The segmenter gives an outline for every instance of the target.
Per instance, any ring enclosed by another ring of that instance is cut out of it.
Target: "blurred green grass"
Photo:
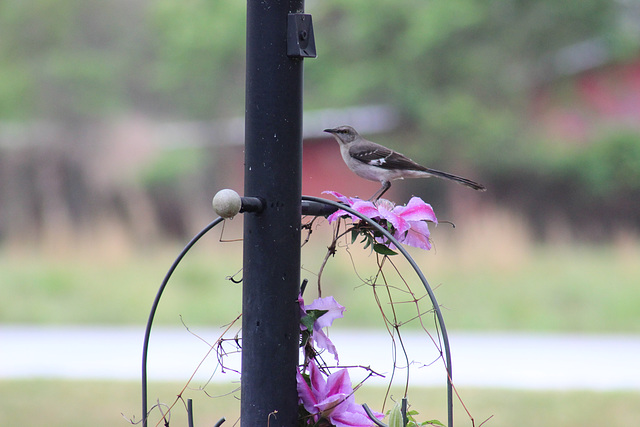
[[[45,425],[70,427],[91,426],[126,426],[133,417],[140,420],[140,385],[134,382],[38,380],[0,381],[0,426],[38,426]],[[639,392],[538,391],[520,391],[496,389],[471,389],[459,390],[476,426],[491,417],[485,426],[498,427],[556,425],[566,427],[581,427],[586,425],[627,426],[637,425],[640,415]],[[226,425],[234,425],[239,413],[239,403],[234,395],[211,398],[198,390],[187,390],[183,396],[194,400],[194,423],[200,426],[212,425],[224,415],[227,419]],[[418,411],[420,420],[437,419],[446,422],[445,389],[427,388],[410,389],[409,402],[412,408]],[[164,383],[150,383],[150,406],[157,402],[172,403],[184,384]],[[385,389],[373,387],[364,387],[356,392],[356,402],[367,403],[373,408],[379,408]],[[187,425],[185,406],[180,401],[172,412],[171,425]],[[467,426],[473,425],[458,402],[455,408],[456,425]],[[205,388],[210,395],[215,396],[232,391],[234,387],[210,384]],[[158,417],[150,419],[149,425],[154,426]]]
[[[640,295],[637,291],[640,275],[640,243],[591,245],[565,244],[560,245],[489,241],[484,248],[458,237],[453,231],[440,227],[434,231],[435,249],[429,252],[416,250],[411,252],[434,289],[449,329],[569,332],[640,332]],[[0,323],[61,324],[144,324],[157,289],[170,265],[181,248],[176,245],[163,245],[152,250],[105,255],[100,252],[86,251],[45,255],[41,252],[0,251],[0,291],[4,297],[0,303]],[[222,325],[235,318],[241,311],[241,285],[228,280],[229,275],[241,279],[241,242],[216,242],[196,246],[176,270],[165,293],[157,314],[157,324],[178,325],[181,316],[187,324]],[[348,309],[339,327],[381,327],[380,313],[370,287],[362,284],[376,273],[376,255],[355,245],[348,248],[341,244],[335,257],[330,258],[322,278],[323,296],[332,295]],[[320,231],[314,234],[314,242],[304,247],[302,277],[310,280],[305,296],[309,300],[316,296],[317,273],[329,242],[329,235]],[[421,285],[407,264],[398,256],[391,259],[418,297],[422,294]],[[388,284],[403,288],[402,280],[389,263],[385,268]],[[398,312],[407,311],[406,317],[412,317],[411,304],[399,304]],[[395,300],[400,301],[409,297],[401,294]]]

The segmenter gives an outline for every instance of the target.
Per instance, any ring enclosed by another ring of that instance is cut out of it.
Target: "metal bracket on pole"
[[[302,13],[290,13],[288,16],[287,41],[287,56],[301,58],[315,58],[317,55],[311,15]]]

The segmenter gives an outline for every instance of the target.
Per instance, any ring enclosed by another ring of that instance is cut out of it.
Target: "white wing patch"
[[[394,152],[386,150],[383,151],[376,149],[367,152],[359,153],[359,156],[363,158],[361,160],[368,158],[370,159],[366,162],[368,165],[381,167],[382,165],[386,164],[389,158]]]
[[[371,162],[368,163],[373,166],[380,166],[386,163],[386,158],[380,158],[369,161]]]

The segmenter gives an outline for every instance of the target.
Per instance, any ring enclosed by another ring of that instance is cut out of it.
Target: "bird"
[[[379,181],[382,186],[368,201],[377,200],[391,187],[391,181],[406,178],[427,178],[433,176],[454,181],[478,191],[483,191],[487,189],[482,185],[469,179],[445,172],[425,167],[417,163],[400,153],[376,143],[364,139],[353,127],[344,125],[334,128],[323,130],[335,138],[339,144],[342,157],[349,169],[362,178],[372,181]]]

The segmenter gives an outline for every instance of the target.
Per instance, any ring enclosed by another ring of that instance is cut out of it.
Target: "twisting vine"
[[[408,395],[410,358],[400,330],[401,325],[417,320],[436,346],[447,370],[449,410],[449,424],[452,424],[452,389],[450,355],[448,347],[448,340],[441,313],[431,289],[420,270],[400,243],[429,250],[431,246],[430,236],[427,222],[438,223],[431,207],[418,198],[414,198],[405,206],[396,206],[385,200],[379,200],[375,203],[347,197],[335,192],[328,192],[337,198],[343,204],[310,197],[305,200],[324,202],[342,208],[328,217],[329,222],[334,224],[332,239],[319,270],[323,271],[330,257],[335,255],[339,239],[350,239],[350,245],[358,241],[375,253],[377,266],[376,274],[369,279],[362,280],[363,284],[370,286],[388,332],[392,340],[393,368],[385,397],[387,401],[397,366],[397,347],[401,350],[404,360],[403,368],[407,371],[404,388],[404,397]],[[409,261],[423,283],[433,305],[425,310],[421,308],[420,303],[426,295],[418,298],[390,257],[401,252]],[[417,312],[409,320],[401,321],[396,310],[397,304],[413,303]],[[428,331],[422,317],[431,312],[435,315],[438,330],[437,341]],[[385,265],[391,265],[393,270],[400,278],[402,283],[401,288],[391,283],[385,271]],[[302,377],[307,384],[313,383],[313,366],[309,370],[305,364],[302,370]],[[323,420],[333,422],[330,412],[316,411],[314,421],[319,422]],[[401,292],[410,298],[406,300],[397,301],[393,292]],[[419,425],[404,413],[402,417],[407,423],[401,425]],[[300,393],[303,406],[312,414],[313,409],[303,398],[304,393]],[[369,419],[360,425],[380,425],[378,420]],[[329,343],[325,348],[331,353],[336,352]],[[386,302],[383,303],[379,288],[382,287]],[[439,424],[434,419],[421,424]],[[319,296],[321,296],[321,277],[318,281]],[[352,406],[354,416],[358,415],[357,410]],[[388,305],[389,313],[384,309]]]
[[[331,192],[341,203],[303,195],[303,200],[319,203],[338,209],[326,218],[333,225],[331,239],[317,273],[317,299],[306,305],[303,298],[305,283],[299,298],[301,314],[301,342],[303,361],[297,374],[299,402],[299,426],[387,426],[392,427],[442,425],[437,419],[418,423],[407,407],[410,384],[410,368],[413,362],[402,332],[402,327],[410,323],[418,323],[438,352],[438,357],[422,366],[429,366],[442,359],[446,371],[448,407],[448,425],[453,426],[453,405],[452,398],[454,391],[474,426],[475,422],[453,385],[448,337],[440,308],[426,279],[403,245],[429,250],[431,245],[428,223],[437,224],[438,220],[430,205],[415,197],[405,206],[397,206],[383,198],[375,203]],[[399,369],[405,370],[402,402],[398,402],[388,413],[388,424],[383,423],[384,414],[355,403],[355,393],[370,377],[385,377],[366,364],[340,365],[338,351],[324,331],[346,310],[332,297],[322,297],[322,284],[323,274],[328,262],[342,247],[346,248],[361,284],[369,287],[391,341],[392,355],[392,367],[384,398],[385,403],[389,400],[392,385]],[[235,369],[227,367],[225,361],[231,352],[224,348],[225,342],[234,345],[233,353],[241,351],[241,338],[238,332],[233,337],[226,337],[240,316],[226,326],[226,328],[209,350],[177,396],[172,405],[154,405],[161,413],[160,423],[168,425],[171,411],[178,402],[184,402],[183,394],[206,359],[214,352],[222,371]],[[376,273],[364,279],[357,270],[350,249],[357,242],[375,255]],[[419,294],[410,281],[406,280],[393,257],[401,253],[409,263],[424,286],[426,294]],[[171,274],[188,249],[205,233],[221,220],[217,219],[190,242],[180,255],[165,278],[153,306],[145,340],[145,353],[152,321],[159,298]],[[302,248],[309,242],[319,217],[314,217],[302,225],[303,235]],[[354,369],[365,371],[365,378],[353,386],[348,372]],[[144,387],[143,399],[145,412],[142,420],[145,426],[148,414],[146,407],[146,371],[143,375]],[[424,318],[431,314],[436,332],[432,333]],[[328,363],[322,356],[326,352],[333,356],[335,363]],[[407,318],[402,306],[413,306],[411,315]],[[241,271],[228,278],[236,283],[242,280],[234,279]],[[399,352],[403,362],[398,361]]]

